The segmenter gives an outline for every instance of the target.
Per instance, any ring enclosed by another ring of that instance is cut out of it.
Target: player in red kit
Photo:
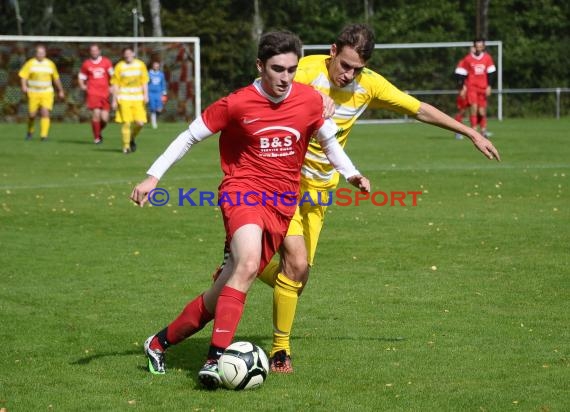
[[[471,127],[475,128],[479,127],[481,133],[486,137],[490,136],[487,130],[487,117],[486,113],[487,103],[487,98],[491,93],[491,84],[493,83],[496,72],[496,68],[492,58],[489,54],[485,52],[485,41],[482,39],[476,39],[473,44],[476,50],[463,58],[456,68],[455,72],[459,81],[462,85],[461,96],[466,98],[470,108],[470,121]]]
[[[93,44],[89,48],[90,58],[84,61],[81,67],[78,77],[80,88],[86,92],[86,103],[88,108],[92,113],[91,123],[94,143],[99,144],[103,139],[101,134],[108,122],[109,118],[110,103],[109,99],[110,93],[110,79],[113,73],[113,64],[109,59],[101,55],[99,45]]]
[[[195,144],[221,131],[219,146],[223,178],[219,188],[218,200],[222,213],[230,255],[228,260],[212,287],[187,304],[180,315],[165,328],[147,339],[144,346],[150,372],[157,374],[164,373],[164,351],[170,346],[178,343],[202,329],[210,320],[215,319],[207,361],[197,375],[205,388],[214,389],[220,385],[217,360],[233,339],[244,308],[246,295],[251,285],[281,245],[297,205],[301,167],[311,138],[317,138],[332,165],[352,184],[362,190],[370,191],[370,185],[367,179],[360,175],[335,138],[338,128],[331,119],[323,120],[323,97],[311,87],[293,81],[301,53],[301,43],[297,36],[289,32],[271,32],[261,36],[256,63],[260,76],[254,83],[219,100],[204,110],[201,116],[190,124],[189,128],[178,136],[147,172],[149,176],[132,190],[131,199],[142,207],[164,173]]]

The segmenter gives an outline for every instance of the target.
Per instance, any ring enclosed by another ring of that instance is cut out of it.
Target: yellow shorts
[[[118,123],[127,123],[138,122],[147,123],[147,116],[145,107],[144,103],[141,99],[140,101],[127,101],[119,102],[117,111],[116,112],[115,121]]]
[[[298,206],[288,228],[287,236],[291,236],[300,235],[304,237],[308,258],[309,265],[313,264],[314,259],[319,238],[324,222],[325,213],[330,199],[329,191],[319,191],[307,188],[301,181],[301,191]]]
[[[47,92],[36,92],[28,91],[27,95],[28,97],[28,107],[29,113],[33,113],[37,112],[40,107],[47,109],[51,111],[53,109],[54,97],[54,92],[49,91]]]

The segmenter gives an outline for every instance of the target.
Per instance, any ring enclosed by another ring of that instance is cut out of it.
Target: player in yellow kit
[[[331,48],[329,55],[308,56],[301,59],[296,74],[295,81],[311,85],[323,94],[332,98],[335,104],[333,119],[340,129],[336,139],[344,147],[351,129],[355,122],[368,106],[385,109],[415,117],[417,120],[466,135],[487,158],[499,160],[499,154],[491,143],[476,131],[458,122],[434,107],[402,92],[379,74],[365,67],[374,49],[374,36],[372,30],[366,25],[353,24],[345,27]],[[274,332],[272,349],[270,353],[270,367],[273,372],[292,373],[290,338],[298,297],[308,279],[309,269],[313,262],[320,233],[323,225],[326,207],[319,204],[328,204],[328,192],[338,186],[339,176],[329,163],[317,142],[311,141],[302,167],[301,188],[301,198],[305,200],[308,192],[313,202],[305,201],[298,207],[280,251],[280,262],[272,261],[258,277],[274,288],[273,313]]]
[[[123,50],[123,60],[116,64],[111,82],[113,95],[112,104],[112,108],[116,110],[116,122],[123,124],[121,128],[123,153],[128,154],[136,151],[136,145],[135,140],[144,125],[147,121],[146,108],[146,104],[148,101],[148,84],[149,78],[148,71],[145,64],[140,60],[135,58],[134,52],[132,48],[128,47]]]
[[[42,45],[37,45],[35,51],[35,57],[27,60],[21,69],[18,74],[20,78],[22,91],[27,94],[28,102],[28,120],[26,140],[32,140],[35,127],[35,119],[39,110],[40,116],[40,133],[41,141],[45,141],[48,137],[50,126],[50,113],[53,107],[54,97],[54,83],[58,91],[58,98],[64,99],[64,91],[60,80],[58,71],[54,62],[46,57],[46,48]]]

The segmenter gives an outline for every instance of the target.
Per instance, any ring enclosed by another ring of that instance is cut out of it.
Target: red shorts
[[[473,87],[469,87],[467,90],[467,102],[471,105],[477,105],[478,107],[485,108],[487,107],[487,102],[486,89],[479,88]]]
[[[262,230],[262,246],[260,262],[258,271],[260,274],[280,247],[287,232],[290,221],[295,211],[296,206],[294,205],[285,209],[290,214],[284,213],[276,208],[269,204],[264,205],[260,201],[258,205],[244,204],[243,199],[241,202],[237,200],[238,194],[225,192],[224,199],[232,198],[232,202],[225,201],[220,203],[220,207],[222,212],[226,234],[226,249],[231,242],[233,236],[237,229],[247,224],[257,224]],[[278,209],[284,209],[280,204]],[[253,197],[249,201],[254,202]]]
[[[469,104],[466,97],[461,97],[461,95],[458,95],[457,98],[456,102],[458,110],[463,110],[469,107]]]
[[[91,110],[96,109],[100,109],[105,111],[109,111],[110,109],[110,104],[108,95],[107,97],[99,95],[96,95],[90,94],[88,92],[86,101],[87,107],[87,108]]]

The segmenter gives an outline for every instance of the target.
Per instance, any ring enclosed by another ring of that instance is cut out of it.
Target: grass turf
[[[207,350],[211,326],[168,352],[168,375],[156,377],[146,372],[142,341],[174,318],[188,300],[210,285],[210,274],[221,259],[224,232],[218,208],[176,206],[177,188],[215,191],[220,178],[216,138],[198,145],[160,183],[174,196],[168,206],[139,209],[130,203],[127,196],[155,158],[185,125],[161,124],[159,130],[143,129],[137,153],[125,157],[120,152],[119,128],[111,124],[101,147],[91,144],[89,125],[53,124],[50,142],[24,142],[24,125],[0,124],[0,299],[2,355],[0,359],[0,407],[9,411],[34,410],[181,410],[204,411],[258,410],[435,411],[569,411],[570,194],[569,119],[556,120],[510,120],[489,125],[504,162],[488,162],[466,141],[456,141],[450,132],[419,124],[357,126],[346,149],[358,166],[373,181],[374,191],[423,191],[416,206],[377,207],[368,202],[348,207],[330,206],[312,275],[298,308],[293,341],[294,375],[271,375],[261,390],[239,393],[223,390],[208,392],[199,388],[196,375]],[[235,339],[254,341],[269,350],[271,342],[271,291],[263,284],[254,284]]]

